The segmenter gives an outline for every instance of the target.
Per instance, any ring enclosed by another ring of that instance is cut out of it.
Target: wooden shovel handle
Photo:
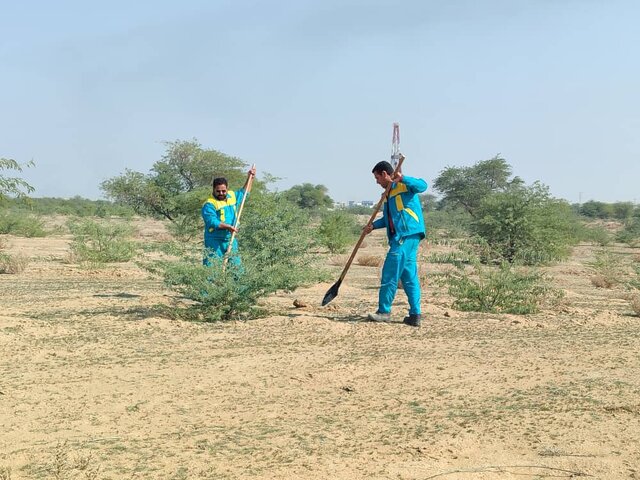
[[[253,174],[251,173],[255,167],[255,164],[253,164],[250,172],[247,179],[245,191],[243,196],[234,222],[233,227],[237,229],[239,224],[240,219],[246,199],[251,189],[253,181]],[[233,231],[224,257],[223,264],[223,270],[226,265],[228,261],[228,257],[231,251],[234,239],[236,235],[236,231]]]

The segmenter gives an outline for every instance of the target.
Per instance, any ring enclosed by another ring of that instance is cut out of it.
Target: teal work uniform
[[[409,315],[421,315],[421,289],[418,273],[417,258],[419,243],[425,238],[426,233],[421,204],[418,194],[425,192],[428,186],[425,180],[407,176],[403,176],[402,182],[394,183],[383,205],[383,216],[372,223],[374,229],[386,228],[389,245],[389,249],[382,270],[381,286],[379,292],[379,300],[378,313],[390,313],[392,304],[395,297],[399,281],[401,281],[409,303]]]
[[[235,226],[237,211],[245,194],[244,188],[236,191],[228,191],[226,199],[220,200],[210,197],[203,205],[201,212],[204,223],[204,244],[206,249],[206,253],[202,263],[209,266],[213,258],[223,258],[228,248],[232,235],[232,231],[218,228],[221,223]],[[238,247],[237,238],[234,238],[229,261],[235,264],[239,264]]]

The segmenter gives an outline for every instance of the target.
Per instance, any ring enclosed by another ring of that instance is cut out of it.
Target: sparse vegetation
[[[75,196],[69,199],[45,197],[35,198],[30,198],[26,200],[18,199],[10,199],[6,201],[11,210],[21,212],[21,214],[28,213],[43,216],[59,215],[79,217],[97,217],[101,218],[116,217],[131,218],[134,213],[133,209],[127,206],[104,200],[90,200],[79,196]]]
[[[491,305],[492,315],[452,309],[450,289],[433,286],[434,273],[456,269],[448,264],[460,263],[471,280],[502,274],[497,266],[478,264],[485,276],[475,271],[469,241],[443,241],[421,253],[425,297],[423,328],[411,329],[402,325],[402,292],[391,324],[375,325],[360,320],[376,304],[379,268],[353,268],[338,298],[328,308],[318,305],[329,284],[312,284],[289,295],[284,288],[243,305],[247,312],[230,314],[231,319],[245,319],[258,314],[268,317],[247,323],[189,324],[171,319],[206,318],[208,309],[173,286],[170,291],[130,263],[95,272],[60,264],[60,258],[39,250],[37,275],[0,276],[4,312],[0,316],[4,371],[10,372],[0,386],[3,463],[15,478],[62,478],[69,480],[108,478],[227,478],[295,476],[313,464],[313,475],[328,476],[338,467],[348,476],[376,477],[393,462],[408,460],[430,476],[445,471],[460,453],[452,439],[466,435],[465,445],[482,447],[482,439],[491,436],[504,443],[500,454],[552,459],[557,467],[605,478],[625,476],[640,435],[637,430],[617,428],[637,413],[638,380],[627,372],[636,370],[640,337],[620,292],[594,289],[583,268],[595,247],[579,244],[570,263],[532,269],[505,264],[511,272],[524,275],[543,273],[571,293],[560,308],[548,308],[555,296],[539,301],[519,300],[518,280],[497,281],[520,307],[532,302],[540,312],[517,317],[502,314],[510,309]],[[271,223],[280,211],[277,198],[256,196],[238,237],[248,278],[254,278],[253,252],[267,250],[256,262],[284,260],[270,243],[289,253],[305,235],[308,257],[290,257],[285,269],[273,264],[266,274],[269,279],[289,281],[296,268],[313,275],[334,256],[311,247],[313,224],[289,203],[282,225]],[[201,268],[197,244],[159,240],[140,253],[150,262],[171,261],[175,278],[192,271],[178,271],[190,250],[189,268]],[[594,466],[577,469],[572,454],[592,454],[575,443],[573,433],[588,430],[621,455],[602,456]],[[219,276],[201,278],[211,295],[230,295],[234,301],[247,301]],[[383,232],[376,231],[359,255],[383,258],[385,250]],[[443,464],[433,463],[417,449],[442,449],[443,445],[453,451]],[[157,231],[158,223],[136,221],[136,240]],[[635,251],[617,244],[613,250],[626,261]],[[367,406],[367,416],[353,416],[354,401]],[[51,240],[58,253],[67,238],[54,233]],[[416,455],[398,455],[393,444],[415,449]],[[44,432],[51,441],[33,442],[29,432]],[[364,445],[385,455],[360,456]],[[329,280],[333,281],[346,260],[342,255]],[[126,433],[113,431],[113,418],[126,426]],[[20,239],[20,245],[38,245],[50,242]],[[14,238],[5,244],[7,252],[16,254]],[[192,280],[180,284],[193,287],[193,296],[202,295]],[[487,300],[494,294],[487,288],[481,293]],[[536,415],[536,431],[531,430],[532,414]],[[327,468],[321,461],[339,458]]]
[[[29,258],[23,255],[19,254],[11,255],[0,251],[0,274],[18,274],[23,272],[26,268],[29,263]]]
[[[9,211],[0,214],[0,234],[11,234],[17,236],[21,236],[29,238],[46,236],[47,232],[44,226],[44,223],[41,218],[31,214],[27,214],[17,211]]]
[[[68,227],[72,234],[71,250],[74,257],[77,261],[94,263],[99,264],[104,263],[125,262],[132,259],[136,250],[136,244],[128,239],[132,234],[132,228],[124,224],[101,223],[91,220],[85,219],[79,221],[73,220],[68,223]]]
[[[623,282],[626,276],[623,262],[620,256],[616,254],[610,249],[603,248],[596,252],[594,260],[587,264],[592,271],[592,275],[590,279],[592,284],[599,288],[611,288]]]
[[[317,231],[317,242],[328,249],[330,253],[344,253],[349,247],[354,245],[361,231],[361,227],[358,223],[355,216],[346,212],[341,210],[326,212],[323,216]]]
[[[616,238],[619,242],[625,243],[631,246],[635,246],[640,245],[640,217],[636,217],[631,220],[627,222],[622,230],[618,234]]]
[[[612,234],[608,231],[604,227],[600,225],[592,226],[584,226],[580,233],[580,240],[596,245],[604,247],[610,245],[613,239]]]
[[[401,324],[404,296],[399,294],[390,324],[372,324],[361,320],[376,306],[380,264],[384,259],[383,232],[374,232],[356,260],[359,265],[377,268],[353,268],[339,297],[326,307],[319,306],[323,292],[346,263],[346,255],[333,255],[354,216],[327,215],[325,247],[319,250],[318,212],[268,192],[260,184],[251,196],[239,233],[242,268],[201,265],[200,195],[209,190],[210,168],[216,160],[238,186],[245,174],[226,157],[189,142],[175,142],[149,175],[130,175],[108,184],[155,216],[171,215],[173,238],[168,241],[164,223],[109,220],[111,204],[90,214],[103,219],[70,220],[71,248],[78,262],[124,262],[107,269],[86,269],[62,263],[69,239],[54,229],[46,241],[0,236],[0,272],[3,257],[13,266],[26,250],[35,263],[26,275],[1,275],[0,355],[1,449],[0,480],[18,477],[66,480],[121,478],[203,479],[207,478],[386,477],[414,471],[428,479],[454,472],[487,472],[542,476],[550,471],[564,475],[619,479],[633,474],[629,466],[640,442],[638,429],[622,427],[638,416],[640,334],[628,308],[640,317],[640,257],[630,246],[609,243],[608,232],[623,224],[618,220],[580,237],[566,205],[510,177],[509,167],[499,157],[475,170],[454,171],[449,186],[469,204],[463,206],[426,196],[429,242],[422,242],[419,267],[425,295],[423,327],[414,330]],[[553,467],[526,461],[519,466],[493,467],[488,437],[499,447],[498,458],[553,460]],[[522,266],[565,258],[575,237],[608,247],[595,251],[591,244],[579,244],[566,264]],[[587,280],[592,273],[620,282],[616,290],[597,289]],[[599,457],[593,461],[576,468],[576,457]],[[615,210],[631,226],[628,206]],[[195,325],[173,319],[191,319],[220,323]],[[587,431],[592,442],[582,443],[579,433]],[[129,225],[144,225],[154,225],[146,232]],[[258,318],[269,317],[247,323],[225,322]],[[467,174],[481,186],[466,184]]]
[[[448,273],[445,278],[449,294],[454,298],[453,307],[462,311],[521,314],[530,314],[538,312],[542,306],[558,299],[562,296],[561,292],[551,287],[545,275],[539,271],[515,267],[505,262],[497,268],[485,266],[476,261],[471,269],[460,267],[456,268]]]

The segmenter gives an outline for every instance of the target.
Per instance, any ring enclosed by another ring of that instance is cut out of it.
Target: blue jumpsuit
[[[208,266],[213,258],[223,258],[227,250],[232,233],[231,231],[219,228],[220,223],[224,223],[230,225],[234,225],[236,221],[236,214],[245,193],[244,188],[237,191],[228,191],[226,200],[219,200],[210,197],[203,205],[201,212],[204,223],[204,244],[207,252],[203,260],[203,264]],[[231,251],[232,255],[229,260],[231,263],[239,265],[238,246],[237,239],[234,237],[233,245]]]
[[[424,239],[426,235],[422,209],[418,194],[426,191],[428,186],[424,180],[418,178],[403,176],[402,182],[394,183],[383,205],[383,216],[372,223],[374,229],[386,228],[390,247],[383,265],[378,309],[378,313],[390,313],[392,304],[396,294],[399,280],[401,280],[410,305],[409,314],[414,315],[422,314],[420,302],[421,296],[417,264],[417,257],[419,242]]]

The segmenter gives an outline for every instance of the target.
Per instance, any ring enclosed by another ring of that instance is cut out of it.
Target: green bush
[[[238,236],[242,268],[238,270],[230,261],[226,270],[222,269],[221,262],[215,262],[209,267],[201,265],[202,251],[186,248],[181,254],[172,248],[171,253],[180,255],[177,260],[153,261],[145,267],[161,276],[169,287],[194,303],[172,311],[173,315],[180,318],[207,321],[220,321],[255,318],[263,313],[258,304],[260,299],[277,291],[291,291],[302,285],[325,278],[326,274],[316,265],[314,257],[309,253],[314,242],[309,214],[276,194],[258,193],[248,199],[241,220]]]
[[[125,262],[132,259],[136,251],[136,243],[126,239],[132,235],[133,229],[127,225],[103,224],[90,220],[68,221],[68,227],[73,236],[71,247],[72,252],[79,261],[85,261],[95,263],[102,263]]]
[[[260,315],[261,309],[257,306],[257,302],[261,296],[265,294],[264,281],[261,286],[259,273],[245,262],[241,273],[230,263],[224,271],[221,262],[215,262],[209,267],[199,264],[197,258],[188,258],[184,257],[177,261],[157,261],[150,270],[161,275],[166,285],[178,293],[183,297],[195,303],[172,311],[173,316],[178,318],[211,322],[234,319],[251,318]]]
[[[626,223],[624,229],[620,231],[616,237],[617,241],[633,246],[640,244],[640,217],[635,217]]]
[[[47,215],[45,216],[58,215],[85,217],[95,216],[102,218],[114,216],[127,218],[131,218],[134,214],[133,209],[125,205],[119,204],[104,200],[92,200],[83,198],[79,196],[75,196],[69,199],[45,197],[21,199],[20,198],[7,200],[8,205],[15,210],[24,211],[39,215]]]
[[[497,268],[484,266],[475,261],[471,271],[462,267],[448,273],[445,278],[449,293],[454,299],[453,307],[462,311],[469,311],[495,313],[530,314],[538,312],[543,304],[559,299],[562,295],[560,291],[549,286],[546,278],[543,274],[531,269],[523,270],[505,262]]]
[[[328,249],[332,253],[344,253],[350,246],[354,245],[363,228],[358,222],[354,215],[340,210],[325,213],[317,230],[317,242]]]
[[[588,226],[584,225],[580,230],[580,240],[593,244],[601,246],[606,246],[610,244],[613,239],[611,234],[602,226]]]
[[[15,211],[9,211],[0,215],[0,234],[9,234],[31,238],[36,237],[43,237],[47,235],[42,219],[36,216]]]
[[[511,187],[507,191],[491,194],[485,198],[478,208],[472,227],[473,232],[485,241],[498,256],[498,260],[504,260],[510,263],[523,263],[529,265],[544,264],[563,259],[569,255],[571,247],[578,241],[579,222],[568,203],[550,197],[547,187],[535,182],[531,188],[519,185]]]

